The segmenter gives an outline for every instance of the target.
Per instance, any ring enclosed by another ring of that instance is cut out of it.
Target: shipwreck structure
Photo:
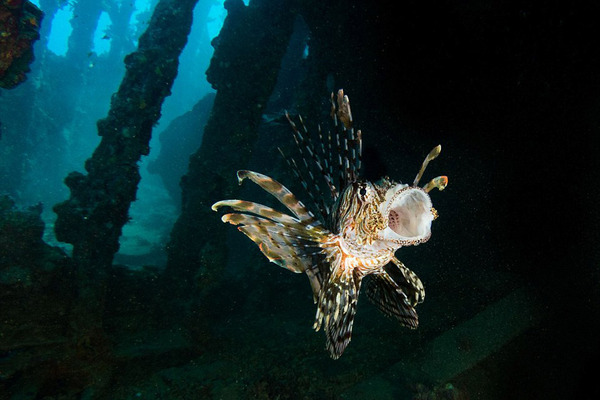
[[[178,70],[178,59],[189,35],[195,0],[160,0],[136,50],[125,58],[126,72],[108,113],[97,125],[101,142],[85,164],[85,173],[73,172],[65,179],[71,197],[55,206],[57,239],[73,245],[72,256],[43,242],[39,206],[21,210],[7,197],[0,197],[0,392],[14,398],[120,399],[152,395],[165,398],[298,398],[298,393],[315,398],[468,398],[469,389],[479,388],[489,400],[507,398],[502,388],[511,387],[513,397],[534,398],[545,392],[564,398],[578,391],[574,367],[594,361],[597,328],[573,332],[572,322],[597,319],[598,291],[589,277],[598,273],[592,252],[578,246],[597,243],[598,212],[593,196],[574,196],[585,188],[591,194],[598,163],[586,134],[599,126],[596,97],[600,89],[600,62],[592,57],[600,46],[594,9],[550,5],[545,8],[490,2],[483,6],[403,2],[400,12],[390,12],[386,2],[290,0],[227,0],[225,25],[213,42],[215,52],[205,76],[216,91],[211,113],[204,119],[202,143],[189,160],[188,169],[181,182],[181,214],[171,232],[167,266],[147,266],[138,272],[112,265],[140,179],[138,161],[149,152],[149,141]],[[270,266],[227,276],[228,232],[209,208],[215,200],[236,197],[240,189],[233,178],[236,170],[255,164],[276,168],[265,148],[282,144],[274,133],[280,108],[289,107],[319,122],[329,91],[341,87],[352,94],[354,116],[369,139],[364,150],[366,178],[406,176],[404,168],[422,161],[422,150],[442,142],[448,155],[439,167],[458,178],[438,210],[443,221],[434,241],[406,256],[405,262],[428,266],[419,273],[432,296],[422,307],[423,322],[416,335],[400,335],[391,321],[376,320],[335,368],[315,355],[322,343],[308,329],[313,312],[304,281],[299,288]],[[283,67],[289,54],[301,74],[283,74]],[[555,266],[578,265],[578,273],[548,273]],[[547,374],[530,374],[539,358],[548,365]],[[98,16],[100,3],[82,2],[78,5]],[[285,324],[284,334],[272,335],[268,323]],[[77,26],[89,45],[90,28],[83,22]],[[117,19],[122,33],[128,14],[126,8]],[[577,246],[564,237],[577,232]],[[281,292],[298,301],[280,302]],[[581,347],[559,345],[567,339]],[[552,199],[551,207],[536,199]],[[294,88],[294,97],[281,96]]]
[[[26,73],[29,72],[29,64],[34,60],[33,46],[34,42],[39,39],[39,31],[43,17],[42,11],[29,1],[13,0],[3,0],[0,3],[0,88],[8,89],[13,88],[18,85],[26,79]]]

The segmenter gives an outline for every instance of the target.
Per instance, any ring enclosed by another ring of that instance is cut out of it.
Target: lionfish
[[[328,131],[326,137],[318,126],[318,141],[311,137],[300,115],[298,124],[286,112],[304,167],[302,171],[294,159],[285,158],[296,176],[310,196],[315,209],[314,214],[286,187],[268,176],[247,170],[237,171],[238,182],[249,179],[280,201],[293,215],[287,214],[258,203],[241,200],[223,200],[212,205],[213,211],[228,205],[234,212],[222,215],[222,221],[232,224],[257,244],[260,250],[270,261],[295,273],[305,273],[309,279],[317,309],[314,328],[317,332],[323,326],[326,336],[326,346],[333,360],[340,357],[350,341],[361,283],[366,276],[365,283],[367,296],[384,315],[397,319],[403,326],[414,329],[418,327],[418,317],[415,306],[423,301],[425,296],[424,286],[418,276],[394,256],[399,247],[422,244],[430,238],[432,221],[438,217],[428,193],[434,188],[442,191],[448,183],[447,176],[439,176],[420,188],[418,184],[429,162],[439,155],[442,146],[437,146],[427,155],[412,185],[395,182],[385,177],[376,182],[359,179],[362,160],[362,135],[360,130],[354,131],[351,111],[348,97],[339,89],[337,96],[331,95],[331,114],[334,132]],[[320,174],[330,192],[331,202],[326,202],[315,176]],[[309,190],[306,175],[313,188]],[[315,174],[310,168],[311,161]]]

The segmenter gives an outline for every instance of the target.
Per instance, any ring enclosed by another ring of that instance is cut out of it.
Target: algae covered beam
[[[55,226],[56,235],[59,240],[73,244],[73,257],[81,268],[109,267],[119,246],[118,240],[123,226],[127,221],[130,204],[135,198],[140,177],[137,164],[142,155],[148,155],[152,129],[160,117],[161,106],[165,97],[169,95],[174,80],[177,74],[179,56],[187,41],[187,37],[191,29],[193,10],[197,0],[160,0],[155,9],[148,27],[139,40],[138,50],[125,57],[126,72],[117,93],[113,95],[110,110],[107,117],[98,121],[98,132],[102,139],[92,156],[85,163],[86,174],[71,172],[64,181],[71,191],[70,199],[53,207],[58,216]]]
[[[199,285],[206,287],[198,278],[206,283],[219,276],[225,264],[226,254],[226,236],[220,220],[213,215],[210,206],[218,199],[236,196],[239,186],[232,177],[236,170],[246,167],[256,141],[258,128],[264,108],[275,85],[283,57],[292,33],[295,16],[293,1],[254,0],[247,6],[240,0],[227,0],[224,4],[228,14],[220,33],[213,41],[215,51],[207,73],[207,79],[217,91],[211,115],[206,124],[201,147],[190,158],[188,173],[182,179],[182,212],[172,231],[168,251],[167,276],[177,283],[178,288]]]

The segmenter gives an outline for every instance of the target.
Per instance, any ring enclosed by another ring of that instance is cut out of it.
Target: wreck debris
[[[182,212],[172,231],[168,251],[167,275],[180,285],[191,284],[199,272],[208,281],[224,267],[226,254],[225,231],[218,221],[211,214],[210,206],[215,199],[231,197],[239,190],[237,183],[231,179],[231,172],[247,164],[257,136],[257,129],[267,102],[276,82],[282,59],[292,34],[295,16],[291,1],[272,2],[262,1],[253,1],[246,7],[241,0],[229,0],[224,3],[228,13],[220,34],[212,41],[215,50],[206,78],[217,91],[211,115],[204,129],[203,141],[199,150],[191,156],[188,173],[182,178]]]
[[[118,240],[123,225],[127,222],[129,205],[135,198],[135,194],[140,177],[137,163],[142,155],[148,155],[152,128],[158,121],[163,100],[170,94],[170,89],[177,72],[179,54],[186,43],[192,20],[192,10],[197,0],[176,1],[172,0],[162,0],[157,6],[147,30],[140,38],[138,49],[125,58],[127,71],[118,91],[113,97],[109,114],[106,118],[98,121],[98,131],[102,139],[92,157],[85,162],[86,175],[74,171],[64,180],[71,191],[70,199],[53,207],[58,216],[55,229],[59,240],[74,244],[73,257],[80,263],[108,266],[119,246]]]
[[[64,359],[67,340],[65,332],[69,325],[68,313],[75,290],[75,283],[72,278],[73,265],[69,257],[59,248],[50,246],[43,241],[44,224],[41,218],[42,208],[41,204],[27,208],[19,208],[11,198],[5,195],[0,195],[0,312],[0,351],[3,355],[0,359],[0,398],[12,398],[3,383],[10,382],[14,387],[25,386],[33,381],[32,375],[40,376],[48,372],[47,366],[54,363],[57,358]]]
[[[15,87],[26,79],[26,73],[30,71],[29,64],[34,60],[33,49],[33,43],[40,38],[39,31],[43,15],[42,11],[29,1],[13,0],[2,0],[0,3],[0,88],[10,89]]]
[[[203,129],[210,115],[215,97],[214,93],[208,93],[194,105],[193,109],[175,119],[160,133],[159,140],[161,145],[159,154],[154,160],[148,163],[148,172],[159,175],[164,186],[178,208],[181,204],[181,189],[179,185],[180,180],[187,170],[189,156],[201,145],[203,134]]]
[[[96,343],[103,339],[93,332],[102,332],[102,314],[108,274],[113,258],[119,247],[119,238],[123,226],[128,220],[128,213],[131,202],[135,200],[137,187],[140,177],[137,163],[143,155],[147,155],[153,126],[157,123],[164,98],[170,94],[170,90],[177,73],[179,56],[186,43],[191,26],[193,9],[198,0],[161,0],[156,7],[147,29],[140,38],[137,50],[125,57],[126,72],[117,93],[113,95],[108,116],[97,123],[98,132],[102,139],[92,156],[85,163],[86,174],[71,172],[64,181],[71,191],[71,198],[54,206],[57,216],[55,231],[58,240],[72,244],[78,285],[79,298],[73,312],[74,323],[78,337],[92,337]]]

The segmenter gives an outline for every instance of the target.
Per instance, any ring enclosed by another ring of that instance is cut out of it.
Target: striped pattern
[[[404,265],[402,262],[395,257],[391,259],[392,263],[397,266],[399,271],[402,276],[403,280],[404,291],[406,294],[410,304],[413,306],[423,302],[425,298],[425,291],[424,286],[421,281],[415,273]]]
[[[307,224],[321,225],[321,222],[317,220],[313,214],[295,197],[291,191],[281,184],[268,176],[258,173],[246,170],[241,170],[237,172],[238,181],[241,185],[244,179],[248,178],[266,191],[272,195],[291,211],[299,220]]]
[[[258,245],[262,253],[273,263],[297,273],[304,272],[313,267],[313,257],[322,252],[322,243],[326,242],[331,234],[321,224],[285,186],[267,176],[255,172],[244,170],[237,173],[240,184],[246,178],[250,179],[276,198],[293,213],[294,217],[261,204],[242,200],[224,200],[216,203],[211,207],[215,211],[222,207],[230,207],[237,213],[229,213],[222,216],[223,222],[231,223]]]
[[[321,192],[320,187],[316,180],[312,171],[311,165],[308,161],[306,154],[311,158],[315,166],[321,175],[325,183],[329,189],[332,200],[335,201],[339,195],[339,191],[333,182],[331,166],[331,142],[329,145],[329,153],[326,153],[322,135],[319,126],[319,137],[321,141],[321,154],[318,153],[310,138],[308,129],[307,129],[301,116],[298,116],[300,129],[286,111],[285,115],[292,129],[293,137],[302,160],[305,172],[309,174],[311,182],[317,193]],[[303,181],[302,174],[293,158],[288,160],[288,164],[292,167],[293,173]],[[312,197],[310,189],[305,184],[305,188]],[[284,154],[286,161],[289,159]],[[331,135],[328,139],[331,141]]]
[[[366,283],[366,294],[370,301],[386,316],[396,319],[404,326],[414,329],[418,328],[418,316],[413,306],[409,300],[403,288],[394,281],[386,271],[382,269],[381,271],[370,275]]]
[[[322,191],[315,175],[320,175],[323,179],[324,184],[328,187],[331,201],[335,202],[342,191],[351,184],[358,181],[362,164],[362,134],[360,130],[355,132],[353,127],[352,116],[348,97],[340,90],[335,98],[331,93],[331,114],[333,125],[333,132],[327,131],[327,142],[319,124],[318,129],[318,139],[310,135],[302,116],[298,115],[296,123],[286,111],[285,116],[289,121],[301,160],[302,171],[295,160],[284,156],[289,165],[302,183],[311,198],[321,211],[328,208],[322,201]],[[334,176],[338,174],[337,183]]]
[[[337,359],[341,356],[351,339],[352,330],[361,283],[362,275],[359,268],[355,268],[352,264],[346,261],[341,251],[337,249],[335,259],[332,264],[332,271],[330,279],[326,282],[318,297],[318,307],[313,327],[317,332],[323,325],[326,336],[326,347],[333,359]]]
[[[414,329],[418,327],[418,316],[414,307],[423,301],[425,296],[424,287],[418,276],[393,256],[399,245],[393,241],[381,239],[378,234],[390,226],[390,220],[398,224],[397,218],[390,208],[396,197],[402,193],[397,184],[385,178],[375,184],[359,179],[362,162],[362,135],[360,130],[354,131],[349,99],[341,90],[331,96],[331,112],[333,131],[323,132],[319,125],[316,136],[311,136],[302,118],[298,116],[296,122],[286,113],[299,154],[299,163],[280,152],[308,194],[314,214],[286,187],[268,176],[246,170],[238,171],[237,176],[240,184],[248,178],[277,199],[292,215],[258,203],[242,200],[224,200],[213,204],[213,211],[225,207],[233,211],[222,216],[223,222],[232,224],[257,244],[260,250],[270,261],[295,273],[306,273],[312,288],[317,310],[313,327],[317,331],[323,328],[326,336],[326,346],[332,358],[336,359],[341,356],[351,340],[353,324],[361,285],[364,277],[367,296],[383,314],[396,319],[404,326]],[[418,184],[428,163],[440,153],[439,145],[428,154],[414,182]],[[423,188],[426,193],[436,186],[441,191],[447,184],[447,177],[437,177]],[[387,210],[381,210],[387,200]]]
[[[333,121],[337,148],[339,180],[339,187],[343,188],[358,180],[362,161],[362,135],[360,130],[355,133],[353,126],[352,115],[348,96],[340,89],[337,94],[337,108],[333,93],[331,95],[331,114]]]

